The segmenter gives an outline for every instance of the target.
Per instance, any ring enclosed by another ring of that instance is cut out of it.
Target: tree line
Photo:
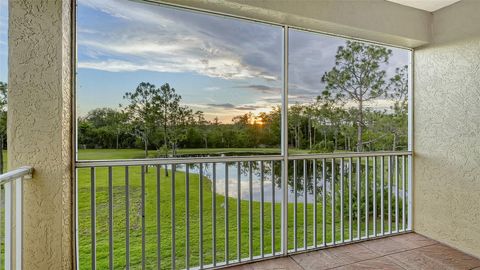
[[[408,66],[397,67],[394,75],[388,75],[385,68],[393,52],[384,47],[357,42],[347,41],[345,46],[338,47],[334,67],[319,78],[325,87],[320,92],[315,100],[307,104],[295,104],[288,107],[288,129],[289,147],[297,149],[304,149],[314,152],[396,150],[406,150],[408,137],[407,130]],[[157,156],[176,155],[179,148],[237,148],[280,147],[281,133],[281,107],[271,107],[271,112],[264,112],[256,115],[251,112],[233,117],[230,123],[222,123],[216,118],[210,121],[206,120],[203,111],[195,111],[181,103],[182,98],[168,82],[159,87],[147,82],[142,82],[132,91],[123,95],[124,103],[118,109],[106,108],[94,109],[78,120],[79,145],[88,148],[143,148],[147,157],[150,150],[155,150]],[[392,104],[389,109],[375,110],[368,107],[368,103],[386,99]]]

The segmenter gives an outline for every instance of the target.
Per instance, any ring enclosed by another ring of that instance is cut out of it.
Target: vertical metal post
[[[336,236],[335,232],[336,228],[335,207],[335,158],[332,158],[331,169],[331,228],[332,244],[336,244]]]
[[[176,165],[172,163],[171,176],[171,261],[172,269],[176,269],[176,234],[175,236],[176,228],[176,224],[175,197],[176,193],[175,188],[176,180],[175,182],[176,169]],[[167,170],[167,166],[165,166],[166,168]]]
[[[237,161],[237,261],[240,262],[241,260],[241,163]]]
[[[303,161],[303,166],[304,190],[304,196],[303,215],[303,226],[304,224],[303,233],[303,243],[303,247],[306,251],[308,245],[307,244],[307,208],[308,204],[307,197],[308,190],[307,171],[307,161],[305,158]]]
[[[384,188],[385,190],[384,183],[384,163],[385,161],[384,156],[381,156],[380,171],[381,172],[380,177],[380,185],[381,189],[380,198],[380,217],[381,215],[380,222],[381,232],[380,232],[383,237],[385,229],[384,224],[384,218],[385,220],[384,211]]]
[[[313,204],[313,244],[314,248],[318,248],[317,241],[317,166],[316,159],[313,159],[313,195],[314,199]]]
[[[357,237],[359,241],[361,238],[361,160],[359,156],[357,159]]]
[[[0,188],[0,209],[6,209],[5,206],[5,191],[2,191]],[[5,267],[4,262],[6,262],[5,258],[2,256],[5,255],[5,249],[3,255],[0,251],[0,269],[2,265]],[[6,223],[3,223],[4,227],[2,228],[3,230],[0,229],[0,236],[2,236],[3,233],[5,237]],[[3,237],[0,237],[0,246],[4,246],[4,248],[6,247],[6,243],[3,241],[5,240]],[[5,211],[0,211],[0,222],[6,222],[5,221],[5,220],[1,218],[5,218],[7,216],[2,217],[2,212],[3,212],[4,215],[6,210],[3,210]],[[1,227],[1,223],[0,223],[0,227]]]
[[[377,170],[376,169],[376,163],[377,157],[374,156],[373,159],[373,203],[373,219],[372,217],[373,223],[373,235],[376,236],[377,236],[377,200],[376,202],[377,197],[376,193],[377,193],[376,174]]]
[[[12,269],[13,255],[13,246],[12,239],[13,241],[12,233],[13,229],[12,210],[13,203],[12,184],[13,183],[9,182],[4,185],[5,193],[5,245],[4,249],[5,251],[5,267],[4,269],[8,270]],[[92,268],[95,267],[96,257],[93,257],[95,250],[94,242],[92,237]],[[94,227],[92,227],[92,235],[94,235]]]
[[[399,177],[398,164],[399,166],[398,160],[398,156],[395,156],[395,231],[398,232],[399,232],[399,203],[398,199],[399,193]]]
[[[413,137],[414,127],[413,123],[414,119],[414,105],[413,107],[414,94],[413,90],[414,86],[414,62],[413,53],[411,50],[409,57],[410,60],[408,70],[408,133],[408,149],[412,154],[408,156],[408,221],[407,219],[408,225],[407,227],[409,231],[413,229],[413,177],[414,167],[413,161],[415,152],[414,151],[414,142]]]
[[[388,194],[388,203],[387,201],[388,209],[388,231],[391,235],[392,231],[392,213],[391,197],[391,191],[392,183],[391,179],[392,171],[391,165],[392,159],[391,161],[391,156],[388,156],[387,160],[388,162],[388,176],[387,174],[388,180],[388,190],[387,188]]]
[[[162,248],[161,246],[160,229],[160,196],[161,192],[160,187],[160,179],[161,169],[160,164],[156,166],[157,171],[156,175],[155,175],[157,179],[157,206],[156,204],[157,212],[157,268],[160,269],[161,267],[161,252],[160,252]]]
[[[108,167],[108,228],[109,250],[109,269],[113,269],[113,184],[112,167]]]
[[[212,228],[212,247],[213,265],[215,268],[216,264],[216,254],[217,256],[216,247],[216,225],[217,221],[216,212],[216,163],[212,163],[212,221],[213,219]]]
[[[297,160],[293,160],[293,175],[294,203],[293,215],[294,219],[293,222],[294,222],[293,226],[294,246],[294,251],[297,251],[297,195],[298,197],[297,190]]]
[[[185,265],[186,269],[190,269],[190,190],[189,169],[189,164],[185,164],[185,200],[186,222],[186,250]]]
[[[406,185],[406,167],[405,156],[402,156],[402,230],[405,231],[406,227],[406,189],[405,191]]]
[[[369,238],[369,159],[368,155],[365,159],[365,237],[368,238]]]
[[[249,251],[249,257],[251,261],[253,258],[253,183],[253,179],[252,162],[250,161],[248,162],[249,176],[249,205],[248,203],[249,211],[248,210],[249,219],[248,217],[249,223]]]
[[[15,255],[16,269],[23,269],[23,180],[23,176],[14,180],[15,184]]]
[[[340,240],[343,244],[344,240],[344,158],[341,158],[340,161],[340,229]]]
[[[282,105],[282,111],[281,118],[282,122],[281,127],[281,137],[282,145],[281,150],[283,158],[282,163],[281,183],[282,189],[282,209],[281,213],[282,217],[281,229],[282,235],[281,240],[282,252],[285,257],[288,253],[288,115],[287,117],[288,109],[288,48],[288,41],[289,27],[285,25],[283,29],[284,30],[283,51],[283,82]]]
[[[412,230],[413,228],[413,189],[414,191],[413,184],[413,152],[412,154],[408,156],[408,182],[407,186],[408,194],[407,192],[408,205],[408,209],[407,230]]]
[[[271,178],[272,183],[272,187],[271,197],[272,195],[271,201],[272,205],[271,210],[271,244],[272,256],[275,256],[276,252],[275,251],[275,243],[276,245],[275,236],[276,227],[275,222],[275,209],[276,205],[275,200],[275,180],[274,161],[271,161],[271,165],[272,179]]]
[[[145,175],[146,167],[144,167],[148,165],[142,165],[141,168],[141,264],[142,270],[145,269],[146,253],[146,236],[145,205],[145,199],[146,195],[145,190],[146,189],[145,184]],[[173,197],[173,192],[172,194],[172,199]]]
[[[161,215],[160,217],[161,211],[160,213],[161,206],[160,208],[161,202],[161,191],[160,186],[161,170],[161,166],[157,164],[156,169],[156,193],[157,191],[156,198],[157,199],[156,206],[156,220],[157,240],[157,269],[161,269],[161,236],[160,232],[161,226]]]
[[[348,159],[349,165],[348,164],[349,170],[349,175],[348,179],[349,191],[349,233],[349,240],[352,241],[353,239],[353,222],[352,203],[352,171],[352,158],[351,157]]]
[[[203,205],[204,201],[203,196],[203,163],[200,163],[199,168],[199,257],[200,269],[202,269],[204,264],[203,245],[203,236],[204,232],[203,225]]]
[[[229,206],[228,201],[229,203],[228,180],[228,162],[225,162],[225,187],[224,206],[225,204],[224,212],[225,220],[224,218],[225,226],[225,242],[224,240],[225,248],[225,263],[228,264],[229,262]]]
[[[0,188],[0,209],[5,209],[5,186],[3,192]],[[0,230],[0,236],[3,234],[4,238],[5,237],[6,223],[5,221],[6,215],[2,217],[2,211],[0,211],[0,222],[4,221],[4,226],[2,229],[4,230]],[[5,255],[5,250],[4,248],[4,252],[3,255],[0,251],[0,267],[3,265],[5,267],[4,263],[6,262],[5,258],[2,256]],[[6,243],[4,242],[5,240],[3,237],[0,237],[0,241],[0,246],[5,246],[3,247],[6,248]],[[4,210],[3,213],[4,215],[6,211],[6,210]],[[0,225],[1,227],[1,223]]]
[[[94,167],[91,167],[91,192],[90,190],[91,196],[91,248],[92,264],[91,266],[92,270],[96,270],[96,172]],[[7,196],[9,195],[8,192],[12,192],[8,188],[7,183],[5,186],[5,203],[9,203]],[[6,204],[5,211],[6,226],[10,224],[7,223],[7,217],[11,210]],[[5,248],[5,258],[9,258],[7,252],[11,252],[7,246]],[[12,241],[6,238],[10,235],[6,234],[5,244],[9,245]],[[10,269],[9,268],[6,264],[6,269]]]
[[[260,254],[263,259],[264,255],[264,225],[265,227],[264,220],[264,162],[260,160]],[[274,207],[274,205],[271,206]]]
[[[326,237],[326,162],[325,158],[323,159],[322,160],[322,236],[323,246],[327,246]]]

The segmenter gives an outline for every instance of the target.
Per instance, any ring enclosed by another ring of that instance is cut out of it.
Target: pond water
[[[232,198],[240,198],[245,201],[250,199],[249,183],[250,176],[252,180],[252,197],[253,201],[261,201],[262,178],[261,173],[262,169],[260,160],[250,162],[232,162],[228,163],[228,196]],[[280,180],[281,170],[281,161],[263,161],[263,177],[264,201],[271,202],[274,195],[275,202],[281,202],[283,197]],[[304,192],[305,186],[307,191],[306,197],[308,203],[314,203],[314,198],[313,161],[309,160],[308,161],[298,160],[296,163],[296,174],[297,200],[299,204],[304,202]],[[344,177],[344,185],[347,185],[349,171],[352,171],[352,188],[356,187],[356,171],[359,169],[362,189],[362,193],[364,192],[365,176],[365,164],[360,164],[352,163],[352,168],[349,168],[349,163],[344,161],[342,169],[340,161],[336,159],[335,166],[335,177],[336,195],[339,196],[340,182],[340,172],[343,168]],[[216,194],[225,195],[226,163],[218,163],[214,165],[211,163],[203,163],[202,170],[204,177],[209,180],[204,185],[209,185],[213,192],[213,166],[215,166],[215,172]],[[288,168],[288,201],[293,202],[295,198],[294,187],[294,170],[293,161],[289,161]],[[332,164],[331,160],[325,163],[325,189],[327,195],[331,194]],[[317,199],[321,198],[323,190],[322,185],[322,162],[318,160],[316,169],[317,171]],[[200,174],[200,166],[197,164],[193,165],[189,165],[189,172],[193,174]],[[369,182],[371,193],[373,186],[372,164],[370,160],[369,169]],[[380,179],[379,174],[380,169],[377,163],[377,190],[380,190],[379,183]],[[391,187],[392,193],[396,192],[397,188],[394,183],[394,178],[392,174],[392,180]],[[177,170],[185,171],[185,165],[177,165]],[[304,178],[304,166],[306,169],[306,186]],[[385,185],[387,185],[387,172],[385,172]],[[238,181],[240,181],[240,193],[239,195]],[[240,170],[237,169],[240,164]]]
[[[270,162],[264,162],[264,179],[263,183],[264,191],[264,201],[271,202],[274,193],[275,198],[275,202],[281,202],[283,197],[282,189],[280,187],[279,173],[275,172],[273,177]],[[228,163],[228,196],[232,198],[238,198],[238,163]],[[250,196],[249,189],[249,183],[250,175],[248,163],[242,162],[240,165],[240,198],[243,200],[249,200]],[[252,196],[254,201],[261,201],[261,189],[262,185],[260,169],[260,162],[252,162]],[[216,174],[216,194],[225,195],[225,190],[226,168],[225,163],[215,164]],[[203,164],[203,175],[210,180],[209,183],[213,191],[213,166],[210,162]],[[200,174],[200,165],[189,165],[189,173]],[[293,202],[295,197],[293,186],[289,185],[288,198],[288,202]],[[314,203],[313,191],[307,191],[307,203]],[[303,190],[297,190],[297,199],[300,203],[304,201]],[[185,165],[178,165],[176,170],[185,171]],[[280,169],[280,162],[274,164]],[[300,183],[303,179],[298,178],[299,184],[304,185]],[[321,181],[318,181],[318,186],[321,186]],[[274,176],[275,183],[271,184]]]

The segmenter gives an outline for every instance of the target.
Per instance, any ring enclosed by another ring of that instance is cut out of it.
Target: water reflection
[[[356,201],[356,196],[361,196],[362,203],[365,195],[366,167],[365,161],[355,160],[350,163],[347,158],[342,162],[339,158],[334,161],[330,160],[319,160],[314,163],[312,160],[305,160],[289,161],[288,168],[288,201],[293,202],[295,198],[295,185],[297,193],[297,202],[304,202],[305,192],[307,203],[314,203],[314,191],[316,186],[317,200],[321,199],[324,191],[327,198],[332,196],[332,177],[335,183],[335,196],[340,197],[341,178],[343,174],[344,195],[347,190],[350,180],[352,185],[352,200]],[[215,164],[216,176],[216,194],[225,195],[226,166],[228,166],[228,197],[238,198],[238,178],[240,178],[240,198],[245,201],[250,199],[249,179],[252,178],[252,200],[261,202],[262,174],[263,170],[264,201],[271,202],[274,195],[275,202],[281,202],[283,195],[281,187],[281,161],[246,162],[221,163]],[[389,171],[385,168],[384,191],[387,192],[387,186],[388,173],[390,173],[392,182],[390,188],[392,193],[396,193],[397,189],[393,170]],[[203,163],[203,175],[209,182],[213,183],[213,163]],[[371,160],[368,165],[368,173],[369,197],[373,192],[373,168]],[[190,164],[189,171],[193,174],[200,174],[200,166],[196,164]],[[380,189],[379,163],[377,163],[376,181],[377,193]],[[185,165],[177,165],[178,170],[185,171]],[[356,192],[358,181],[360,181],[360,193]],[[332,174],[332,166],[334,166],[334,178]],[[325,189],[322,187],[325,182]],[[399,187],[399,192],[403,191]],[[400,199],[403,194],[399,194]]]
[[[261,167],[262,165],[260,161],[251,163],[251,175],[250,172],[250,166],[249,162],[232,163],[224,164],[226,163],[213,164],[209,163],[203,164],[203,176],[213,183],[213,165],[215,169],[216,194],[225,195],[225,187],[226,171],[228,171],[228,196],[234,198],[238,198],[238,178],[240,178],[240,198],[243,200],[249,200],[250,194],[249,179],[252,178],[252,196],[254,201],[261,201],[262,173]],[[275,197],[275,202],[281,202],[283,197],[280,180],[281,168],[280,162],[263,161],[263,175],[264,201],[271,202],[274,195]],[[303,178],[298,177],[297,180],[297,200],[304,201],[303,182]],[[293,182],[288,188],[288,200],[293,201],[295,196]],[[307,190],[307,203],[314,203],[313,188]],[[189,171],[196,174],[200,174],[200,166],[196,164],[194,165],[189,165]],[[181,171],[185,171],[185,165],[177,165],[177,170]],[[319,188],[322,181],[317,181]],[[226,170],[226,165],[229,168]],[[240,171],[238,169],[240,165]]]

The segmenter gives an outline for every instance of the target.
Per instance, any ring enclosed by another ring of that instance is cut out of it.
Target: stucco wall
[[[8,141],[9,169],[27,165],[35,167],[33,179],[25,182],[24,205],[24,269],[72,269],[72,203],[71,190],[72,186],[71,171],[71,131],[70,110],[71,98],[70,85],[71,81],[70,70],[70,14],[71,2],[67,0],[9,0],[9,79]]]
[[[381,0],[256,0],[150,0],[164,3],[168,3],[245,17],[330,33],[407,47],[415,47],[426,44],[430,41],[431,35],[430,27],[432,16],[429,12],[412,8]]]
[[[414,86],[414,148],[416,153],[414,165],[414,230],[420,233],[476,256],[480,258],[480,75],[480,8],[480,1],[471,1],[467,0],[433,13],[433,44],[417,49],[414,54],[415,67]]]

